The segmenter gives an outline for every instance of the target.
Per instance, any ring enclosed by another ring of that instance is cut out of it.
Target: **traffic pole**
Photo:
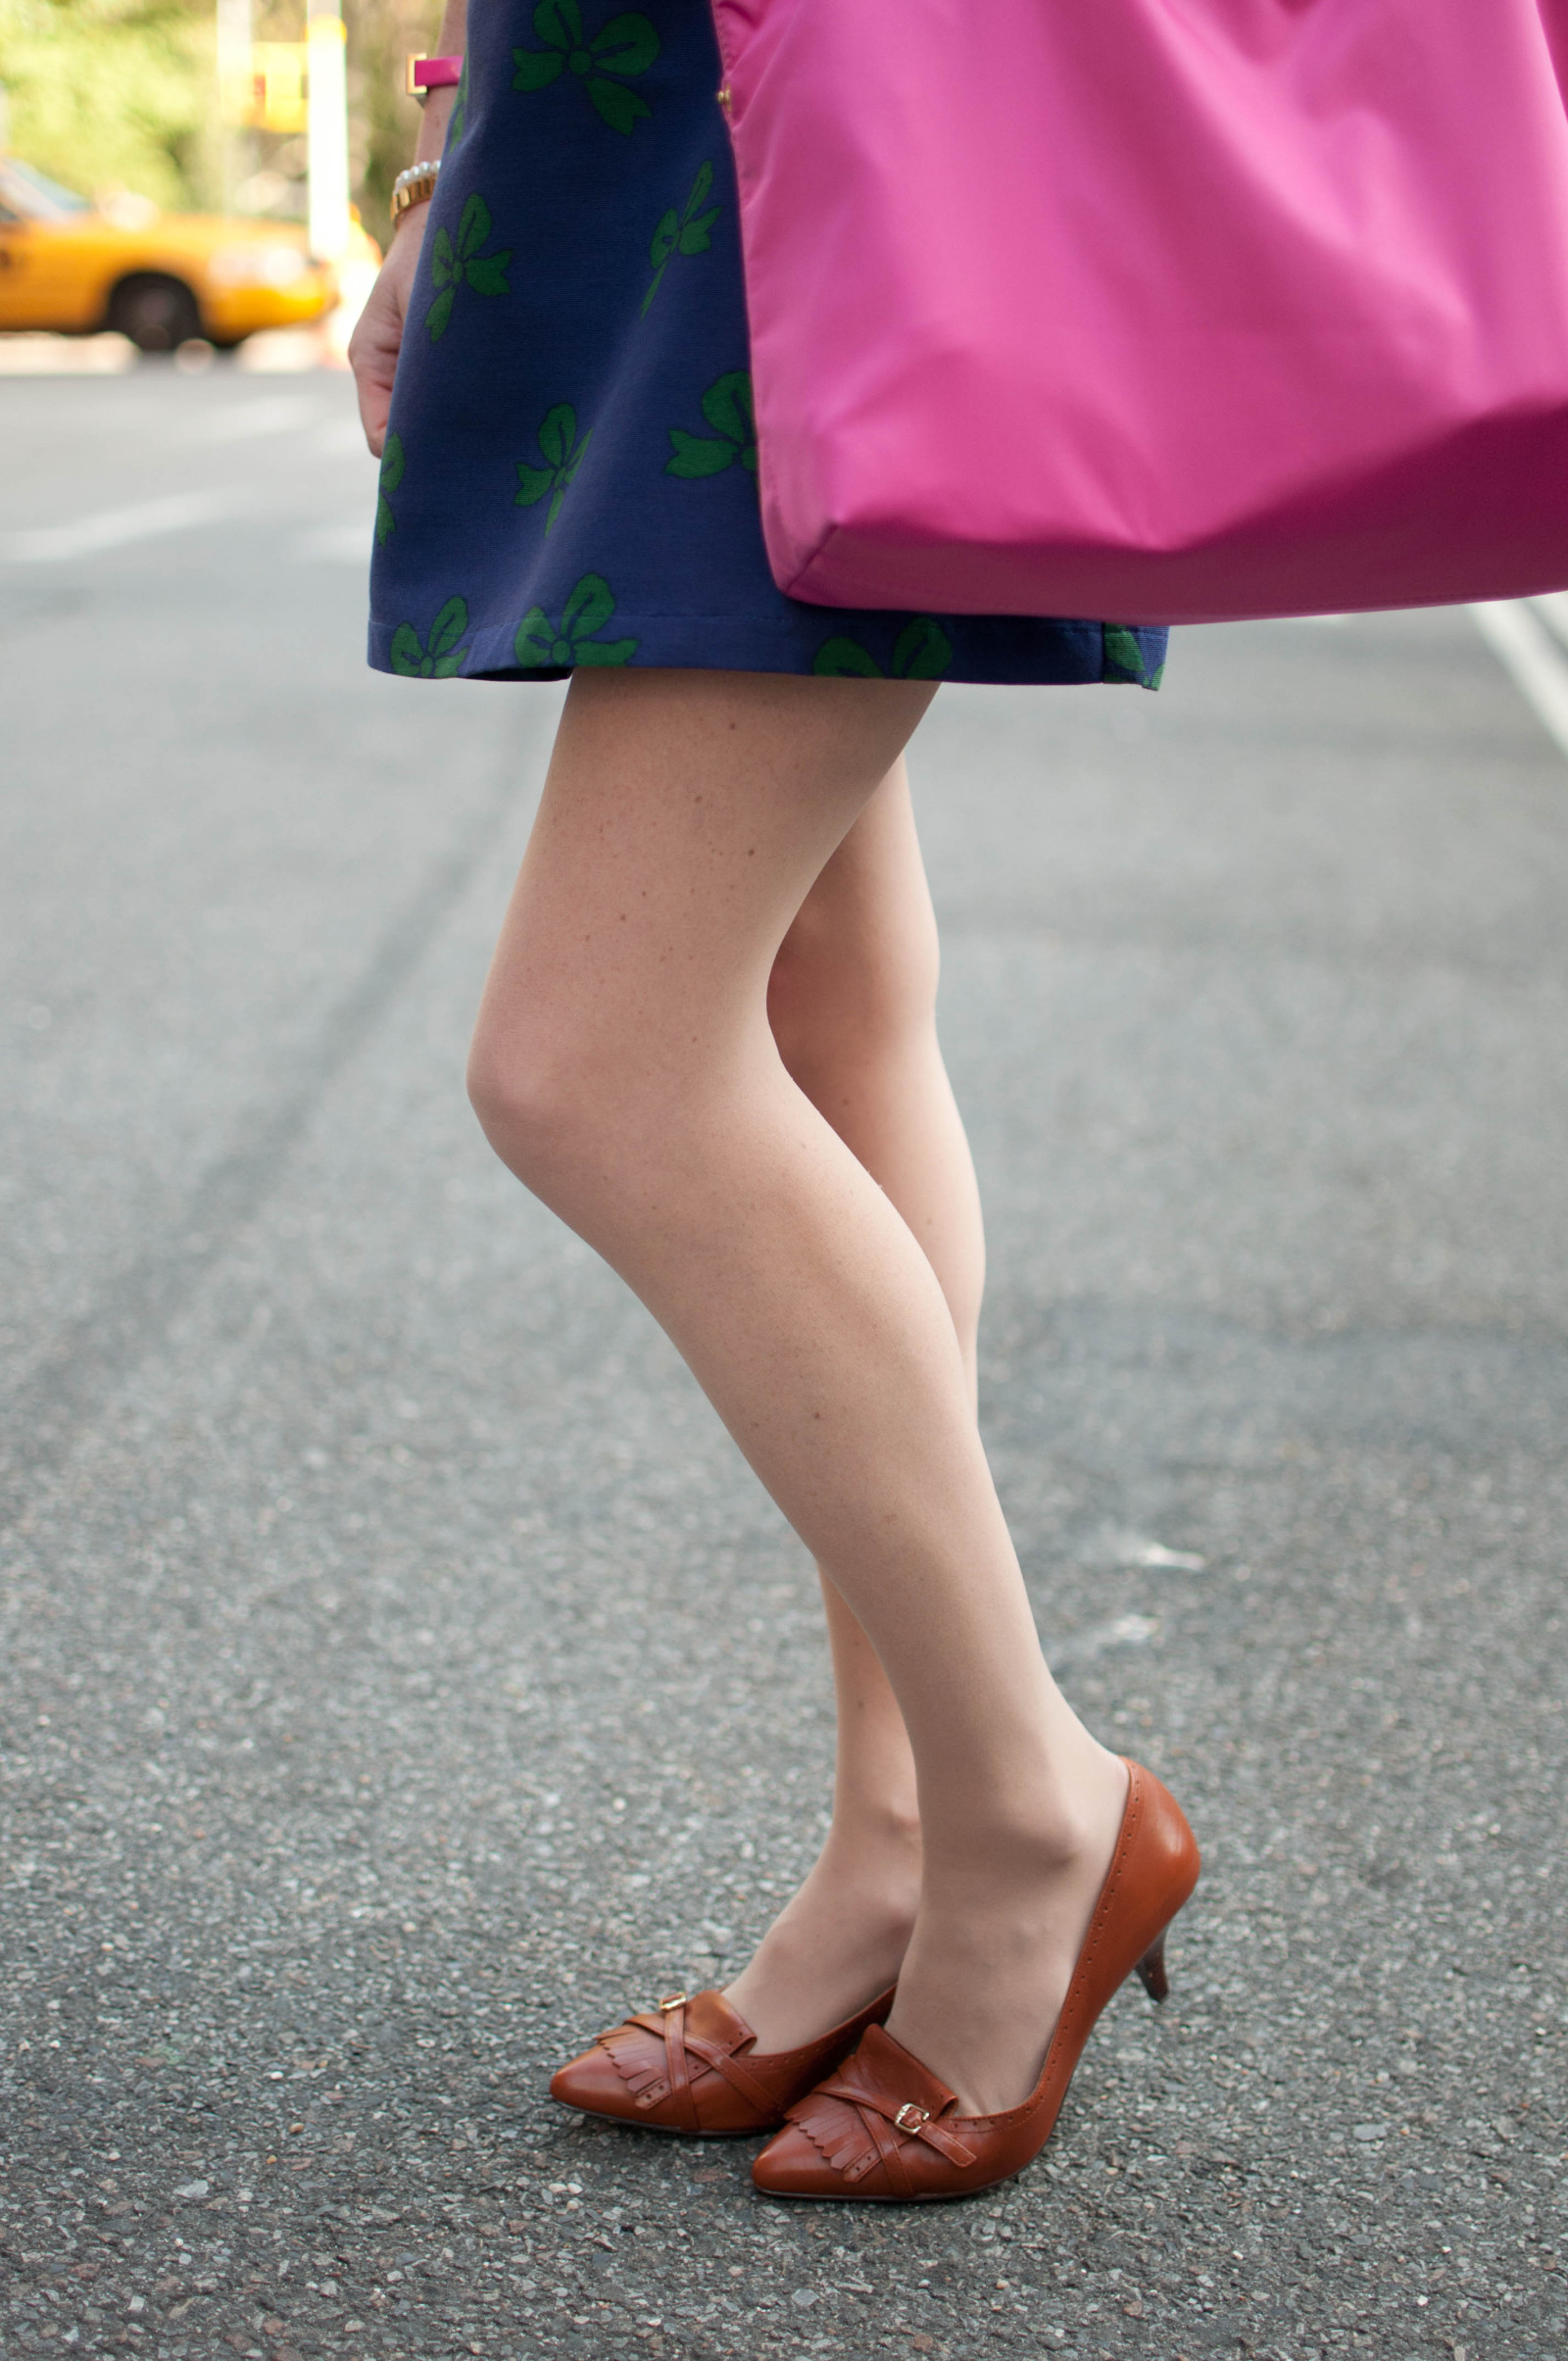
[[[253,0],[217,0],[217,62],[220,101],[219,118],[220,203],[225,214],[235,211],[237,188],[250,164],[249,141],[241,126],[250,118],[253,66]]]
[[[318,259],[334,263],[341,261],[350,242],[350,184],[345,30],[339,0],[311,0],[307,26],[309,82],[307,123],[310,247]]]

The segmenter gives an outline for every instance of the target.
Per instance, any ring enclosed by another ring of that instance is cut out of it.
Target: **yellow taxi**
[[[120,198],[96,207],[14,157],[0,157],[0,330],[121,331],[143,351],[169,351],[194,337],[230,347],[259,330],[311,322],[334,307],[340,291],[333,268],[311,257],[303,227],[289,222],[162,213],[143,198]],[[356,246],[373,255],[372,242],[356,226]]]

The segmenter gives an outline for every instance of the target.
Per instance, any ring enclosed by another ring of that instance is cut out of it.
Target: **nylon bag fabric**
[[[1567,0],[713,0],[739,181],[766,548],[780,589],[811,604],[1014,614],[1105,614],[1138,625],[1527,596],[1568,584],[1568,123],[1557,66],[1568,68]]]

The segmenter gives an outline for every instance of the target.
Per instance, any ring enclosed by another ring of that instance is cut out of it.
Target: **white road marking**
[[[181,493],[90,514],[74,521],[14,532],[0,539],[0,557],[24,564],[70,560],[166,534],[192,529],[238,514],[254,505],[250,487],[229,487],[201,492]]]
[[[1478,630],[1495,654],[1561,751],[1568,756],[1568,653],[1556,635],[1565,594],[1550,594],[1550,599],[1473,603],[1469,611]],[[1551,628],[1539,611],[1550,615]]]

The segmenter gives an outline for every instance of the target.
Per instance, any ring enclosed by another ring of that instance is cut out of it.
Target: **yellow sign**
[[[297,134],[306,130],[308,116],[308,42],[264,41],[252,44],[250,74],[233,78],[224,92],[224,111],[230,120],[246,127],[283,134]]]

